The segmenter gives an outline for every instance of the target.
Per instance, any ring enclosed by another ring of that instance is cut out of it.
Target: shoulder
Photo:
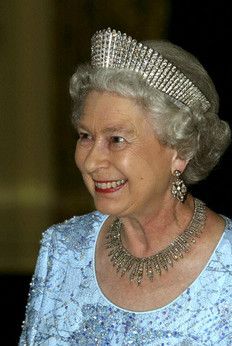
[[[101,213],[97,211],[93,211],[93,212],[79,216],[74,216],[71,218],[64,221],[64,222],[52,225],[48,230],[44,232],[44,235],[52,233],[54,233],[59,237],[68,237],[71,235],[77,235],[77,236],[81,234],[81,231],[85,231],[85,236],[88,236],[94,233],[95,229],[101,226],[101,225],[107,217],[107,215],[101,214]]]
[[[80,264],[80,260],[89,256],[85,256],[94,246],[97,235],[101,227],[101,225],[107,217],[107,216],[95,211],[94,212],[80,216],[75,216],[61,223],[55,224],[49,228],[43,233],[35,270],[36,277],[45,277],[50,273],[58,272],[70,262],[74,263],[77,259]]]
[[[225,221],[225,227],[221,240],[218,245],[218,247],[219,249],[225,247],[232,252],[232,219],[228,218],[224,216],[223,217]]]
[[[227,217],[223,216],[223,217],[225,221],[225,226],[221,241],[222,244],[226,243],[231,245],[232,248],[232,219],[231,219]]]
[[[217,264],[218,268],[224,272],[230,273],[230,277],[232,273],[232,220],[228,218],[223,216],[224,219],[226,223],[224,231],[218,244],[215,251],[216,259],[215,264],[217,261]]]
[[[102,224],[108,216],[96,211],[83,215],[79,216],[75,216],[61,223],[55,224],[53,225],[44,232],[42,236],[42,246],[49,247],[55,247],[59,245],[63,247],[73,247],[78,248],[89,245],[88,244],[91,240],[95,239],[96,235]]]

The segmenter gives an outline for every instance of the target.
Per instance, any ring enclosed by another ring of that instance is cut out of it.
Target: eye
[[[88,143],[92,140],[92,136],[86,132],[79,132],[78,135],[78,142],[82,143],[83,144]]]
[[[120,136],[114,136],[110,138],[112,139],[111,140],[113,144],[121,144],[125,143],[126,140],[124,140],[126,139]]]
[[[125,138],[121,136],[112,136],[111,138],[110,136],[110,141],[111,149],[113,150],[117,150],[124,149],[125,146],[127,142]]]

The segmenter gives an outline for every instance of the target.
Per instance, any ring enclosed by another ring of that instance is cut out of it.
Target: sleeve
[[[21,336],[19,342],[19,346],[30,346],[35,345],[34,340],[36,333],[40,311],[43,300],[46,284],[47,277],[51,266],[52,266],[52,254],[54,250],[53,241],[53,234],[55,229],[51,228],[44,232],[42,237],[41,244],[37,261],[34,274],[31,281],[30,286],[27,304],[26,307],[25,319],[22,324],[22,331]]]

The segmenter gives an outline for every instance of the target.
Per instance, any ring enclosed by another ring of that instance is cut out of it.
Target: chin
[[[109,215],[117,216],[122,214],[123,213],[123,209],[121,205],[116,205],[118,204],[108,201],[94,201],[95,203],[95,207],[98,211],[102,213],[102,214]]]

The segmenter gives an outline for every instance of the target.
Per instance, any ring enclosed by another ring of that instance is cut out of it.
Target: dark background
[[[148,39],[165,38],[181,46],[198,57],[209,73],[214,81],[221,100],[220,113],[221,118],[231,123],[230,111],[229,80],[231,81],[231,65],[229,49],[231,38],[231,15],[226,1],[132,1],[70,1],[54,1],[54,32],[52,46],[54,53],[54,69],[56,77],[52,82],[54,90],[54,102],[53,107],[55,116],[53,117],[55,157],[53,162],[56,167],[56,189],[59,198],[65,200],[76,191],[82,194],[85,190],[75,169],[73,158],[73,151],[75,144],[75,135],[70,125],[68,114],[70,113],[70,102],[68,94],[68,81],[77,64],[88,60],[90,36],[97,30],[109,26],[127,33],[138,39]],[[4,271],[0,278],[0,291],[2,303],[2,328],[1,345],[16,345],[20,334],[20,326],[23,319],[30,279],[32,272]],[[229,199],[231,191],[231,146],[227,151],[220,163],[206,180],[191,188],[193,194],[206,202],[211,208],[220,213],[232,217],[232,212]],[[93,207],[88,197],[80,204],[80,196],[71,203],[59,203],[52,211],[52,223],[61,221],[73,215],[89,211]],[[38,248],[34,251],[36,257]],[[33,262],[30,268],[34,268]]]
[[[228,49],[231,38],[231,14],[225,1],[218,2],[202,1],[172,1],[172,9],[168,32],[168,37],[170,40],[196,55],[208,72],[215,84],[220,98],[220,103],[219,116],[225,120],[232,124],[230,107],[229,82],[232,76],[229,65],[231,60]],[[192,188],[194,194],[198,196],[203,200],[214,210],[225,215],[232,216],[232,211],[229,198],[232,190],[231,173],[232,173],[231,162],[231,146],[225,154],[220,163],[209,176],[208,178]]]

